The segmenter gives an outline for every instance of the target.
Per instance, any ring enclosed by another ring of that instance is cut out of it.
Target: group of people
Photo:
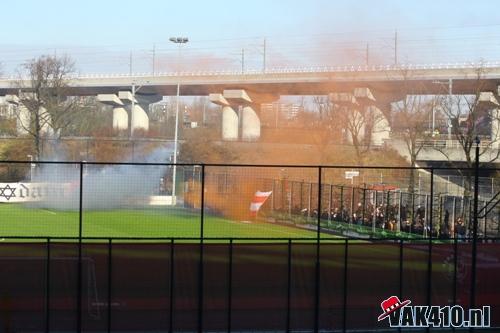
[[[321,211],[321,219],[326,221],[339,222],[369,227],[373,227],[393,231],[399,230],[404,232],[417,234],[427,236],[432,232],[433,237],[448,238],[456,236],[462,238],[466,237],[467,231],[463,219],[457,218],[452,227],[449,222],[449,213],[447,209],[444,218],[444,225],[440,225],[437,222],[431,232],[426,213],[426,209],[423,205],[418,205],[413,209],[409,208],[405,205],[387,204],[384,203],[376,205],[369,203],[363,207],[362,203],[358,203],[351,212],[350,207],[334,207],[329,210],[325,209]],[[316,219],[319,213],[316,208],[312,209],[305,208],[295,205],[290,211],[291,214]],[[278,208],[277,211],[284,211]]]

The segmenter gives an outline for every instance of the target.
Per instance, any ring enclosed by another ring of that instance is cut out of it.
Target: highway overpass
[[[356,106],[379,108],[383,112],[388,110],[390,103],[399,100],[410,94],[476,94],[479,69],[481,73],[481,90],[498,96],[500,81],[500,62],[479,64],[469,63],[430,65],[356,66],[310,68],[285,68],[269,70],[265,72],[252,71],[243,73],[228,71],[208,71],[127,75],[112,74],[86,75],[76,75],[71,78],[69,94],[76,96],[100,96],[100,101],[111,105],[115,108],[113,124],[122,129],[129,126],[147,128],[148,117],[144,110],[146,104],[160,100],[162,96],[171,96],[177,94],[177,84],[180,84],[180,96],[210,96],[213,102],[222,106],[223,114],[223,128],[227,128],[225,140],[234,140],[240,138],[247,140],[258,139],[260,133],[259,104],[276,100],[282,95],[324,95],[332,93],[345,93],[354,95],[355,90],[364,89],[363,98],[370,95],[369,103],[357,103],[355,95],[352,101]],[[0,96],[18,94],[19,78],[1,78],[0,83]],[[237,123],[241,123],[242,133],[238,133]],[[238,114],[238,108],[243,108],[243,114]],[[130,124],[129,118],[137,120]],[[135,94],[129,95],[135,89]]]

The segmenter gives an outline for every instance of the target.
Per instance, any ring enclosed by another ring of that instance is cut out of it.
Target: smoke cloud
[[[100,210],[124,208],[138,208],[149,204],[149,197],[160,193],[160,181],[169,173],[170,167],[162,165],[104,165],[90,164],[83,164],[83,185],[82,189],[83,199],[83,209]],[[33,174],[32,185],[32,191],[36,191],[39,195],[38,200],[26,204],[30,207],[61,210],[78,210],[80,193],[80,164],[45,164],[38,167]],[[151,163],[165,163],[166,159],[171,153],[167,148],[161,148],[154,151],[146,157],[144,162]]]

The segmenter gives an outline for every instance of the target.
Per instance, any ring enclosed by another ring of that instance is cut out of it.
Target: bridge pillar
[[[212,103],[222,106],[222,139],[226,141],[233,141],[238,140],[239,136],[239,118],[237,113],[233,108],[228,100],[222,94],[218,93],[209,94],[209,98]]]
[[[30,121],[31,119],[29,110],[22,104],[21,103],[18,107],[17,114],[16,127],[16,131],[18,135],[23,135],[28,134],[28,130],[30,125]]]
[[[25,105],[21,103],[18,107],[17,116],[16,128],[17,134],[23,135],[29,133],[30,128],[32,119],[31,118],[31,113]],[[44,136],[51,137],[55,134],[54,130],[51,126],[51,118],[47,111],[44,107],[39,108],[40,126],[40,134]]]
[[[500,149],[500,109],[496,108],[491,111],[491,122],[492,120],[491,127],[491,138],[493,142],[492,143],[493,148]]]
[[[260,119],[255,111],[252,106],[244,106],[242,110],[242,140],[247,141],[257,141],[260,137],[261,124]]]
[[[374,106],[368,106],[371,108],[371,112],[373,117],[373,126],[371,136],[371,143],[375,146],[382,146],[386,140],[390,138],[391,128],[389,122],[382,111],[378,107]]]
[[[130,125],[132,133],[137,130],[141,129],[146,131],[149,130],[149,118],[147,114],[144,110],[139,104],[135,96],[131,92],[127,91],[119,91],[118,98],[125,104],[129,105],[130,113]]]
[[[222,119],[222,134],[223,140],[237,140],[239,136],[239,127],[241,124],[241,139],[245,141],[255,141],[260,138],[261,130],[261,124],[258,112],[260,109],[260,103],[267,103],[279,99],[279,96],[265,93],[250,93],[242,89],[231,89],[223,91],[223,93],[216,93],[210,94],[209,98],[214,104],[221,105],[223,114]],[[234,110],[242,108],[239,117]]]
[[[368,116],[365,120],[372,133],[365,133],[365,135],[370,135],[370,141],[372,145],[377,146],[382,146],[386,140],[390,138],[390,126],[389,122],[382,111],[375,105],[376,100],[372,93],[370,89],[365,87],[366,88],[354,88],[354,95],[356,99],[362,107],[366,108],[365,114]]]
[[[142,107],[138,104],[134,104],[133,110],[131,110],[131,125],[132,131],[138,130],[141,129],[146,131],[149,130],[149,118],[147,114]]]
[[[390,126],[388,121],[384,114],[375,104],[376,100],[369,88],[354,88],[353,94],[349,92],[333,93],[329,95],[330,100],[341,107],[345,108],[350,112],[348,115],[349,119],[358,129],[359,139],[364,140],[368,137],[372,145],[377,146],[383,145],[385,140],[389,138],[390,134]],[[346,138],[351,144],[353,140],[352,133],[346,130]],[[359,110],[365,110],[361,113]]]
[[[118,130],[124,130],[128,129],[128,125],[129,119],[127,111],[124,108],[124,103],[120,100],[116,94],[97,94],[97,100],[104,104],[113,106],[113,129]]]
[[[121,91],[117,94],[99,94],[97,97],[99,102],[113,106],[113,128],[119,130],[126,130],[130,127],[133,131],[140,129],[145,130],[149,130],[149,118],[147,114],[132,94],[128,91]],[[129,113],[124,107],[128,105]]]
[[[28,134],[28,131],[30,123],[30,115],[28,110],[25,106],[21,104],[18,96],[14,95],[5,95],[2,99],[4,103],[6,103],[10,107],[18,108],[15,110],[16,120],[16,133],[19,135],[23,135]]]
[[[128,129],[128,125],[129,119],[127,111],[122,107],[121,106],[117,106],[113,108],[113,129],[120,130],[126,130]]]
[[[499,117],[500,117],[499,111],[500,103],[496,98],[493,92],[481,92],[478,98],[478,107],[484,108],[488,111],[491,118],[491,134],[490,132],[491,137],[492,145],[491,143],[492,148],[498,148],[500,141],[500,135],[499,131],[500,121]]]
[[[18,135],[25,135],[29,133],[32,119],[30,110],[19,100],[18,96],[12,95],[7,95],[5,99],[9,104],[17,105],[16,116],[16,131]],[[51,122],[51,118],[47,111],[44,107],[39,108],[40,124],[41,126],[40,131],[41,135],[52,137],[55,133],[50,124]]]
[[[222,139],[228,141],[233,141],[238,140],[239,119],[237,114],[234,109],[230,106],[223,106],[222,111]]]

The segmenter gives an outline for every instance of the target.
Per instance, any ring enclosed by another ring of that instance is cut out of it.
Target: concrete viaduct
[[[476,94],[479,67],[481,69],[482,93],[481,99],[497,110],[500,81],[500,63],[479,65],[473,64],[413,65],[383,66],[357,66],[283,69],[269,70],[265,72],[187,72],[150,75],[85,75],[71,77],[69,94],[75,96],[97,96],[100,102],[113,106],[113,127],[119,129],[128,129],[129,123],[133,130],[139,128],[148,129],[149,121],[146,111],[148,104],[161,100],[163,96],[174,96],[177,92],[177,84],[180,84],[180,96],[209,96],[212,102],[221,106],[223,127],[222,139],[227,140],[236,140],[240,138],[247,141],[257,140],[260,135],[260,104],[275,101],[282,95],[330,95],[335,102],[343,104],[353,104],[354,108],[371,107],[379,110],[388,110],[390,103],[401,100],[407,95],[430,94]],[[14,85],[15,78],[1,78],[0,83],[0,97],[4,95],[4,100],[16,103],[17,90]],[[497,123],[494,128],[499,129]]]

